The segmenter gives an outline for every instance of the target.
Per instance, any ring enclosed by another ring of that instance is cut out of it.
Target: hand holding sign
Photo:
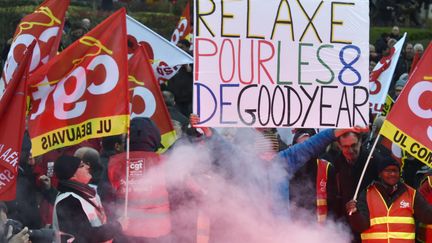
[[[199,116],[195,114],[191,114],[190,117],[190,123],[193,128],[197,128],[197,124],[198,125],[200,121],[200,117]],[[206,137],[210,137],[212,136],[212,132],[210,128],[208,127],[200,127]]]

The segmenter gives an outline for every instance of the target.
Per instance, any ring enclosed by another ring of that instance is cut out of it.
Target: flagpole
[[[360,186],[364,176],[369,163],[372,156],[372,154],[380,138],[380,135],[382,134],[378,134],[372,147],[367,159],[361,175],[358,183],[356,189],[355,193],[353,197],[353,200],[356,200],[359,192]],[[351,213],[353,212],[349,212],[349,215],[353,214]]]
[[[130,126],[128,126],[128,129],[126,143],[126,185],[125,198],[124,211],[124,215],[126,221],[128,217],[128,203],[129,185],[129,179],[130,153]]]

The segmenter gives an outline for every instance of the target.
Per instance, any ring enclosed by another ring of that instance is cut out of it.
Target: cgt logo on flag
[[[69,5],[69,0],[60,1],[52,0],[46,0],[32,13],[23,18],[16,30],[12,44],[5,63],[0,83],[0,92],[2,92],[4,87],[9,83],[18,65],[17,60],[22,56],[25,49],[35,40],[35,46],[29,69],[30,73],[37,69],[40,65],[47,63],[50,59],[56,55],[61,38],[64,21],[65,13]]]
[[[430,105],[432,104],[432,73],[430,68],[432,64],[432,42],[425,51],[421,60],[402,91],[392,109],[384,122],[380,133],[396,143],[410,154],[418,159],[430,167],[432,167],[432,110]]]
[[[57,148],[77,144],[87,139],[120,134],[125,133],[129,118],[127,84],[127,52],[125,20],[125,9],[118,11],[88,33],[46,64],[42,66],[30,77],[31,87],[32,109],[30,113],[29,127],[33,148],[33,155],[36,156]]]

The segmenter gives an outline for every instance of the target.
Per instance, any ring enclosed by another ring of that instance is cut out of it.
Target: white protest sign
[[[203,126],[223,127],[311,127],[315,128],[364,126],[368,124],[369,103],[368,96],[369,76],[368,72],[369,54],[369,1],[365,0],[322,1],[312,0],[293,1],[279,0],[238,0],[234,1],[214,0],[195,0],[196,12],[194,18],[194,110],[200,117]]]

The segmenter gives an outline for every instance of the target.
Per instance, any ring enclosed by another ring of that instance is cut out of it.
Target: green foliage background
[[[117,9],[121,7],[125,7],[130,15],[156,32],[168,39],[172,33],[181,14],[185,5],[188,0],[177,0],[177,4],[173,4],[168,0],[131,0],[127,3],[117,2],[114,3],[114,8]],[[6,41],[11,38],[20,19],[27,14],[33,12],[38,5],[43,1],[40,0],[0,0],[0,49],[1,51]],[[81,19],[86,17],[91,19],[93,27],[99,23],[112,12],[98,10],[101,0],[71,0],[71,5],[68,10],[68,15],[72,26],[78,24]],[[422,42],[426,47],[428,43],[432,38],[432,28],[424,28],[420,29],[412,28],[401,28],[401,32],[408,32],[408,40],[412,42]],[[376,39],[384,32],[390,32],[391,27],[372,27],[370,31],[370,43],[375,43]]]

